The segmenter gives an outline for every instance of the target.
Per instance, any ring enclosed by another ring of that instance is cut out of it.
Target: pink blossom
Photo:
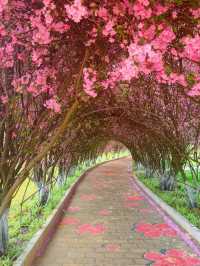
[[[148,29],[142,31],[142,36],[148,40],[152,40],[154,37],[156,33],[156,31],[155,33],[156,29],[155,25],[151,25]]]
[[[149,5],[149,0],[138,0],[139,3],[146,7]]]
[[[57,99],[52,98],[48,100],[47,100],[44,105],[46,108],[51,110],[55,112],[56,113],[60,113],[61,111],[61,105],[55,100]]]
[[[103,35],[107,37],[110,36],[111,36],[111,37],[115,35],[116,33],[114,29],[114,25],[113,21],[108,21],[104,28],[102,34],[103,32]]]
[[[196,84],[195,84],[192,88],[188,93],[188,95],[193,97],[196,96],[200,96],[200,82]]]
[[[59,23],[55,23],[52,25],[52,29],[55,31],[62,33],[67,32],[70,28],[70,26],[69,25],[62,22],[57,22]]]
[[[165,52],[170,43],[176,38],[176,37],[173,31],[170,27],[168,27],[164,29],[156,39],[152,42],[153,44],[154,49],[157,49],[163,51],[161,52]]]
[[[45,12],[44,17],[45,15],[45,21],[47,25],[52,23],[53,22],[53,18],[50,13],[51,12]]]
[[[0,36],[5,36],[6,35],[6,31],[4,27],[5,26],[0,25]]]
[[[190,10],[195,19],[196,19],[200,18],[200,8],[196,9],[192,9]]]
[[[27,91],[31,93],[33,96],[37,96],[39,93],[39,92],[36,86],[30,85],[27,89]]]
[[[182,42],[185,46],[182,56],[194,61],[199,62],[200,60],[200,36],[198,35],[194,36],[196,37],[187,37],[183,38]]]
[[[173,84],[178,83],[183,86],[185,86],[183,87],[187,86],[187,81],[186,83],[185,77],[182,73],[182,75],[179,75],[175,73],[171,73],[168,78],[168,83],[169,83]]]
[[[124,15],[126,11],[126,5],[125,7],[124,3],[116,3],[116,4],[113,8],[113,14],[117,16],[124,16]]]
[[[8,0],[0,0],[0,13],[3,12],[3,11],[6,7],[8,3]]]
[[[121,75],[121,79],[126,81],[130,81],[131,79],[136,78],[138,74],[138,70],[136,65],[135,65],[133,60],[129,57],[130,58],[125,59],[121,64],[118,69],[118,70]]]
[[[158,3],[159,4],[156,4],[155,8],[155,12],[158,17],[160,15],[167,12],[169,8],[168,6],[164,6]]]
[[[174,11],[172,13],[172,18],[175,19],[177,18],[177,13],[178,12]]]
[[[2,103],[5,104],[8,102],[8,97],[7,96],[3,96],[2,94],[1,99]]]
[[[144,19],[142,20],[150,18],[152,14],[152,12],[151,8],[146,8],[149,2],[150,1],[146,1],[147,0],[143,1],[136,1],[136,3],[134,5],[133,9],[136,17],[139,18]]]
[[[159,72],[163,71],[163,65],[162,56],[160,52],[159,51],[155,51],[153,50],[151,45],[149,44],[141,45],[137,45],[133,43],[129,46],[129,54],[136,62],[138,67],[138,71],[140,71],[144,73],[145,74],[149,74],[154,71]]]
[[[67,14],[69,18],[73,20],[74,22],[79,23],[82,19],[87,17],[88,16],[88,12],[85,6],[82,5],[82,1],[80,0],[74,0],[74,3],[71,5],[65,5],[65,9]]]
[[[49,44],[51,41],[50,32],[46,27],[41,24],[39,24],[36,31],[34,31],[33,40],[35,42],[39,44]]]
[[[53,0],[43,0],[43,4],[47,7],[49,7],[52,1]]]
[[[106,21],[108,21],[109,17],[109,14],[107,9],[103,7],[100,7],[98,11],[97,10],[96,15]]]

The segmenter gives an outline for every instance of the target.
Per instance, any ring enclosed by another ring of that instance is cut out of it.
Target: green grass
[[[62,188],[55,187],[51,192],[51,196],[46,206],[42,208],[38,206],[37,193],[31,198],[24,203],[23,206],[22,212],[20,211],[21,203],[24,197],[24,193],[26,190],[25,199],[29,197],[36,192],[36,187],[33,182],[25,181],[14,198],[11,205],[9,216],[9,243],[8,250],[6,256],[0,258],[0,266],[11,266],[18,256],[22,253],[28,242],[39,229],[40,229],[66,192],[77,179],[88,167],[81,165],[75,172],[73,176],[69,176]],[[103,155],[97,159],[97,164],[101,162],[107,161],[111,159],[128,155],[128,152],[123,152],[118,154],[109,153],[108,156]],[[28,188],[26,191],[27,184],[29,184]]]
[[[164,201],[172,207],[174,208],[181,214],[192,224],[199,228],[200,228],[200,209],[189,209],[187,199],[184,191],[184,187],[182,184],[178,184],[176,191],[168,192],[164,192],[160,190],[159,185],[159,180],[156,178],[146,178],[143,174],[139,174],[139,179],[151,190],[157,195]]]

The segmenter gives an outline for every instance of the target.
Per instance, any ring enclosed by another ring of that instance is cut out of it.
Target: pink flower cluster
[[[198,83],[194,85],[190,91],[189,90],[188,95],[193,97],[196,96],[200,96],[200,82],[198,82]]]
[[[2,95],[0,98],[2,103],[5,104],[8,102],[8,96]]]
[[[127,81],[132,81],[130,80],[134,78],[137,77],[138,73],[138,69],[136,65],[135,65],[133,61],[130,57],[121,62],[121,64],[119,66],[118,70],[121,75],[121,79]]]
[[[152,12],[151,8],[148,8],[149,4],[149,0],[137,0],[135,4],[134,5],[133,9],[136,17],[139,18],[143,19],[142,20],[150,18],[152,14]]]
[[[193,9],[195,10],[191,9],[191,12],[194,18],[196,19],[200,18],[200,8],[196,9]]]
[[[85,6],[83,4],[82,6],[82,1],[80,0],[74,0],[74,3],[71,5],[65,5],[65,9],[67,14],[69,18],[73,20],[75,23],[79,23],[82,19],[87,17],[88,16],[88,12]]]
[[[185,45],[183,54],[182,55],[182,56],[187,58],[193,61],[198,62],[200,61],[200,35],[196,35],[196,36],[192,38],[193,37],[185,37],[182,41],[183,44]]]
[[[168,11],[169,7],[168,6],[164,6],[158,3],[155,7],[155,13],[158,17],[159,16],[164,13]]]
[[[145,26],[142,24],[138,26],[142,27],[140,29],[142,30],[139,32],[139,36],[142,37],[143,37],[148,41],[150,41],[154,39],[156,33],[156,29],[155,25],[151,25],[148,29],[146,29],[142,26]]]
[[[0,0],[0,13],[3,12],[3,11],[6,7],[8,3],[8,0]]]
[[[33,44],[37,44],[35,43],[42,45],[49,44],[51,42],[50,29],[48,26],[43,23],[42,22],[42,11],[38,11],[37,14],[37,16],[32,16],[30,19],[31,24],[34,30],[33,32],[32,41]]]
[[[61,105],[55,100],[57,99],[52,98],[48,100],[44,103],[44,105],[46,108],[51,110],[55,112],[56,113],[60,113],[61,111]]]
[[[109,40],[112,44],[115,40],[114,37],[116,34],[115,30],[114,29],[114,25],[113,21],[111,21],[109,20],[106,24],[104,28],[102,33],[103,33],[104,36],[109,37]]]
[[[160,72],[164,71],[163,61],[162,60],[162,56],[160,52],[158,51],[154,51],[152,46],[149,44],[142,45],[138,45],[134,43],[132,43],[129,47],[129,55],[136,63],[138,68],[138,72],[142,72],[145,74],[149,74],[152,72]]]
[[[54,23],[52,26],[52,30],[56,31],[60,33],[63,33],[69,30],[70,28],[70,26],[69,25],[62,22],[57,22],[59,23]]]
[[[168,27],[164,29],[159,35],[152,43],[154,49],[161,50],[159,51],[165,52],[170,43],[176,38],[176,37],[173,31],[170,27]]]

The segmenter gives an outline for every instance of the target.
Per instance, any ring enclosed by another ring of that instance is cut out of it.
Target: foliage
[[[188,206],[188,202],[185,193],[184,185],[180,183],[175,191],[165,192],[160,190],[159,185],[159,180],[156,178],[146,178],[143,174],[139,174],[139,179],[150,189],[163,200],[172,207],[174,208],[187,219],[190,223],[199,228],[200,228],[200,222],[199,218],[200,212],[199,208],[195,209],[190,209]],[[200,198],[199,201],[200,203]]]

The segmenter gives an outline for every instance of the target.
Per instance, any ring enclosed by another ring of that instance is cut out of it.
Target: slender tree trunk
[[[73,176],[75,174],[76,168],[77,167],[73,166],[69,169],[68,175],[71,176]]]
[[[163,191],[173,191],[175,188],[176,184],[176,180],[174,176],[169,174],[163,174],[160,179],[160,189]]]
[[[75,101],[75,102],[70,109],[66,114],[65,118],[61,125],[57,128],[55,133],[50,141],[51,142],[45,142],[43,147],[42,152],[38,153],[28,164],[25,168],[17,178],[15,182],[9,190],[4,196],[3,194],[3,199],[1,203],[0,210],[0,216],[1,218],[4,212],[8,207],[9,203],[12,199],[12,197],[14,193],[27,177],[27,176],[29,172],[37,163],[41,161],[44,157],[56,144],[59,139],[64,133],[70,123],[72,118],[75,114],[78,109],[79,105],[78,101]]]
[[[189,208],[197,208],[198,206],[198,199],[199,191],[192,187],[188,185],[186,185],[185,188],[186,194],[188,201]]]
[[[62,187],[64,184],[67,178],[67,174],[63,169],[59,171],[59,174],[57,179],[57,183],[58,187]]]
[[[64,179],[62,175],[63,174],[59,174],[57,178],[57,182],[56,182],[58,187],[62,187],[64,183]]]
[[[3,213],[0,219],[0,256],[4,255],[7,249],[8,243],[8,219],[9,209],[6,209]]]
[[[148,178],[152,178],[154,175],[154,170],[149,167],[146,167],[145,172],[145,176]]]
[[[39,202],[40,206],[45,206],[47,204],[49,197],[50,192],[49,189],[48,185],[44,184],[41,182],[37,182],[38,191],[39,195]]]

